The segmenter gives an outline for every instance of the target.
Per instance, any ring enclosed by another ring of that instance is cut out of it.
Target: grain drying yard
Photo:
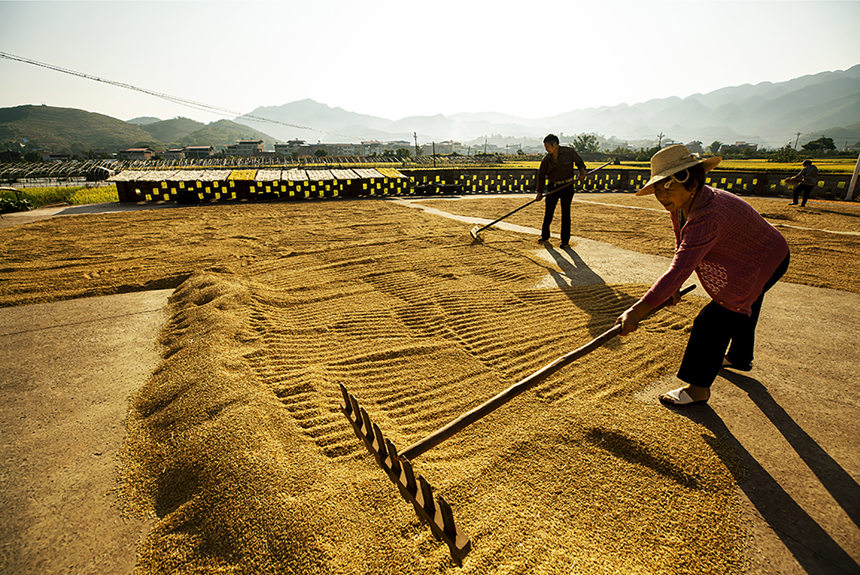
[[[578,193],[573,210],[573,249],[539,247],[533,235],[502,228],[488,230],[474,243],[468,233],[472,223],[489,221],[527,201],[527,196],[392,200],[378,199],[225,204],[62,216],[0,229],[0,312],[86,297],[172,289],[157,341],[160,358],[123,404],[113,496],[125,515],[144,523],[129,552],[136,573],[645,573],[856,573],[860,558],[857,369],[860,278],[860,208],[851,203],[812,201],[805,210],[790,209],[782,199],[746,198],[788,238],[793,260],[785,279],[765,300],[754,371],[720,375],[711,404],[682,413],[659,406],[655,395],[669,387],[695,313],[707,301],[701,288],[649,320],[634,335],[612,341],[414,461],[415,467],[448,502],[473,544],[461,567],[422,524],[356,438],[339,408],[344,383],[398,446],[408,445],[609,327],[663,270],[673,249],[668,216],[646,197]],[[35,573],[52,559],[20,531],[5,533],[2,560],[10,572]],[[29,502],[12,487],[25,468],[15,439],[6,439],[3,454],[13,470],[3,476],[8,525],[27,515]],[[19,410],[1,412],[4,437],[16,428],[29,399],[13,378],[3,386]],[[512,216],[510,224],[534,227],[541,214],[539,205]],[[86,551],[66,557],[87,572]],[[96,371],[100,357],[79,360]]]

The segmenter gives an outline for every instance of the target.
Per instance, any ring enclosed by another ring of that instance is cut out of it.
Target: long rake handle
[[[490,227],[514,214],[523,209],[540,200],[535,198],[526,203],[510,212],[487,224],[482,227],[475,232],[476,234]],[[564,189],[574,184],[572,182],[554,190],[545,196],[548,196]]]
[[[534,199],[506,214],[479,229],[475,233],[477,234],[501,221],[534,203],[538,201],[538,199]],[[556,193],[574,184],[576,182],[571,182],[560,187],[545,195],[545,197]],[[606,163],[586,173],[586,176],[590,175],[611,163],[612,162],[606,162]]]
[[[621,330],[621,324],[616,324],[612,328],[601,334],[583,346],[564,355],[501,392],[481,405],[455,419],[444,427],[408,447],[399,454],[401,458],[411,460],[454,435],[472,423],[482,418],[566,365],[580,358],[601,346],[619,334]],[[669,304],[671,297],[645,315],[646,318]],[[693,290],[696,285],[692,285],[679,291],[682,296]]]

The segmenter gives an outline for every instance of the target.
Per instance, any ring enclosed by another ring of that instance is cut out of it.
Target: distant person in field
[[[578,178],[580,182],[586,180],[586,168],[583,161],[574,148],[566,146],[560,146],[559,139],[555,134],[549,134],[543,140],[545,149],[547,153],[541,161],[538,173],[536,199],[538,201],[545,197],[545,212],[542,224],[542,230],[539,242],[544,243],[548,242],[550,237],[550,229],[556,206],[560,199],[562,208],[561,217],[561,248],[569,247],[569,242],[571,231],[571,205],[574,194],[575,174],[575,167],[578,172]],[[549,182],[546,194],[543,193],[548,179]]]
[[[811,160],[805,159],[802,163],[802,169],[796,175],[786,179],[786,182],[798,182],[793,193],[793,199],[790,205],[797,205],[799,196],[802,194],[802,198],[801,207],[805,206],[812,190],[817,185],[818,172],[818,168],[814,166]]]
[[[675,255],[668,269],[635,304],[624,312],[615,323],[622,325],[621,336],[637,329],[639,321],[652,309],[668,299],[677,304],[681,286],[695,270],[703,289],[712,299],[696,316],[677,376],[685,385],[659,396],[662,402],[673,406],[708,402],[712,383],[722,367],[746,371],[752,369],[755,331],[765,292],[783,276],[789,265],[789,248],[784,237],[746,202],[731,193],[705,185],[705,175],[721,161],[720,157],[702,158],[691,154],[684,145],[674,145],[659,151],[651,159],[651,178],[636,196],[653,194],[663,207],[670,212],[676,243]]]

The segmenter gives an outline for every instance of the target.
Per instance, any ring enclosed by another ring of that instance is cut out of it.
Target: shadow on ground
[[[711,407],[705,405],[684,409],[677,409],[677,412],[708,428],[716,438],[702,436],[732,473],[741,489],[761,516],[779,538],[805,572],[811,575],[860,574],[860,566],[831,536],[824,528],[799,505],[756,459],[730,430],[724,421]],[[788,442],[856,525],[860,512],[860,491],[856,482],[773,398],[763,384],[754,378],[722,369],[721,376],[747,393],[754,403]]]
[[[519,252],[509,251],[492,244],[481,244],[486,247],[500,252],[512,258],[523,257],[539,267],[544,268],[555,283],[570,299],[578,307],[589,314],[588,329],[591,336],[596,337],[612,327],[612,321],[606,317],[606,308],[611,307],[619,313],[636,302],[636,298],[617,291],[606,283],[602,277],[592,269],[572,247],[556,248],[550,245],[544,245],[543,249],[549,254],[559,268],[556,269],[544,262]],[[592,291],[595,297],[584,299],[578,296],[578,292],[569,287],[598,286],[599,292]],[[600,308],[589,309],[583,305],[591,302],[597,304]],[[616,301],[611,304],[606,304],[613,299]]]

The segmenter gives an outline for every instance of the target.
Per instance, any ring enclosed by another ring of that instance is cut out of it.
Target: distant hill
[[[162,121],[158,118],[154,117],[142,116],[144,117],[138,117],[127,121],[128,123],[138,125],[146,125]]]
[[[379,138],[391,139],[391,132],[387,129],[393,122],[378,117],[350,112],[338,107],[332,107],[317,102],[311,99],[304,99],[279,106],[258,107],[248,115],[272,120],[276,122],[261,121],[244,116],[235,118],[236,122],[266,132],[281,141],[298,138],[308,141],[343,142]],[[310,130],[276,123],[278,122],[314,128]]]
[[[178,143],[184,137],[205,127],[205,124],[186,118],[178,117],[173,119],[153,122],[140,126],[146,131],[155,139],[166,144]]]
[[[275,141],[271,136],[247,126],[239,124],[229,120],[220,120],[206,125],[199,129],[184,136],[177,141],[181,146],[194,145],[212,145],[217,149],[232,144],[241,139],[256,139],[263,140],[264,148],[269,150],[273,149]]]
[[[79,153],[91,150],[105,150],[112,151],[138,145],[156,145],[152,135],[140,127],[109,116],[76,109],[45,106],[24,105],[10,108],[0,108],[0,142],[26,141],[29,146],[52,152],[64,152]]]
[[[91,150],[99,150],[111,152],[131,147],[147,146],[153,149],[163,149],[188,145],[213,145],[217,150],[240,139],[262,139],[267,149],[273,149],[274,139],[269,135],[229,120],[221,120],[208,125],[185,118],[178,118],[138,125],[104,115],[71,108],[26,105],[9,108],[0,108],[0,145],[15,142],[26,142],[29,147],[55,153],[84,153]]]
[[[860,143],[860,120],[856,123],[842,127],[835,127],[822,130],[803,133],[799,139],[799,143],[803,144],[813,140],[816,140],[822,137],[827,137],[831,138],[838,149],[841,150],[846,146],[850,147]]]
[[[592,132],[628,139],[653,138],[659,133],[680,141],[700,140],[707,142],[718,140],[725,142],[742,140],[774,147],[786,144],[798,132],[804,133],[851,125],[860,120],[860,64],[845,71],[825,72],[778,83],[769,82],[725,88],[705,94],[695,94],[685,98],[657,99],[638,104],[578,110],[543,120],[542,126],[569,133]]]
[[[309,141],[340,142],[370,139],[411,141],[416,131],[422,143],[452,139],[467,143],[478,141],[493,134],[540,139],[549,132],[571,135],[587,132],[628,140],[654,140],[659,133],[678,141],[698,140],[731,142],[741,140],[775,147],[783,145],[798,132],[805,134],[819,133],[850,126],[860,121],[860,64],[847,70],[823,72],[777,83],[768,82],[723,88],[709,93],[650,100],[642,103],[579,109],[549,117],[533,119],[493,113],[480,113],[422,116],[394,120],[360,114],[306,99],[282,105],[257,108],[248,115],[272,119],[280,123],[261,122],[244,116],[236,117],[235,122],[255,127],[282,140],[297,138]],[[309,130],[287,124],[315,128]]]

